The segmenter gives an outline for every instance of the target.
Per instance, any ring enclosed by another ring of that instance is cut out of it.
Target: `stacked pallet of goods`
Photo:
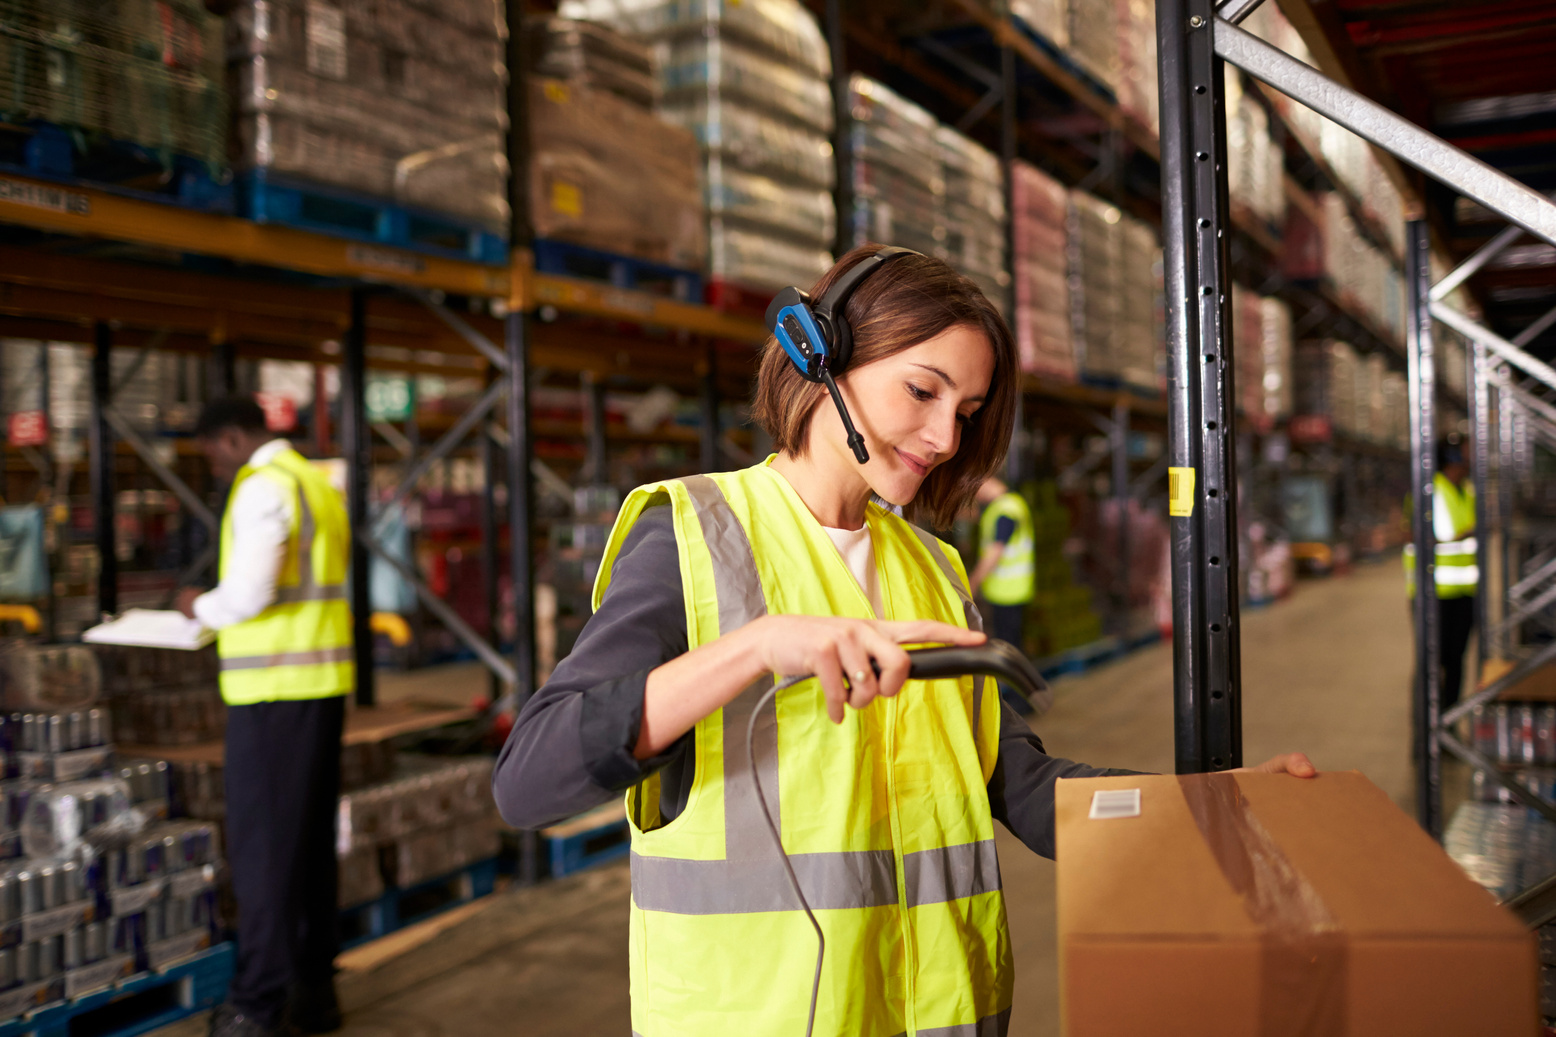
[[[935,140],[943,170],[945,235],[939,254],[976,284],[1003,314],[1009,315],[1009,274],[1006,259],[1006,212],[1004,182],[1000,162],[991,152],[943,124],[935,129]]]
[[[835,174],[829,137],[833,123],[829,51],[813,15],[794,0],[751,0],[738,4],[687,5],[659,0],[569,0],[561,6],[562,16],[600,22],[653,46],[661,90],[661,116],[693,132],[701,146],[708,225],[709,269],[715,301],[740,298],[739,288],[750,288],[763,305],[772,290],[789,284],[810,285],[831,266],[836,217],[831,194]]]
[[[226,18],[228,69],[234,108],[233,155],[244,177],[240,203],[253,219],[334,219],[349,229],[350,219],[344,210],[329,218],[316,213],[325,200],[386,202],[449,217],[500,236],[508,231],[507,205],[505,23],[499,0],[240,0]]]
[[[658,86],[650,48],[601,25],[543,16],[529,20],[524,29],[532,76],[529,87],[531,213],[536,236],[695,271],[702,270],[707,254],[707,236],[696,139],[691,132],[654,115]],[[589,272],[590,254],[559,253],[555,272]]]
[[[936,140],[937,122],[928,112],[866,76],[855,74],[850,78],[851,138],[853,169],[854,212],[847,215],[851,246],[870,241],[906,247],[931,255],[942,248],[947,236],[944,168]]]
[[[1023,370],[1057,381],[1073,382],[1079,374],[1074,345],[1067,261],[1068,198],[1064,186],[1034,167],[1018,160],[1014,166],[1012,188],[1015,249],[1016,309],[1012,322]]]
[[[1097,640],[1102,634],[1101,619],[1093,607],[1093,590],[1075,580],[1074,563],[1068,549],[1073,549],[1070,512],[1060,500],[1057,485],[1049,479],[1024,487],[1034,524],[1034,596],[1026,610],[1025,651],[1031,658],[1050,658]]]
[[[1272,137],[1270,117],[1257,98],[1244,92],[1240,74],[1234,71],[1226,76],[1228,191],[1234,207],[1239,213],[1250,216],[1268,230],[1278,233],[1285,223],[1284,150]]]
[[[221,19],[194,0],[127,0],[112,4],[63,4],[46,0],[3,0],[0,5],[0,109],[8,137],[30,137],[22,164],[39,173],[115,180],[129,167],[160,167],[164,191],[181,189],[173,181],[201,174],[209,186],[227,161],[227,96],[224,84]],[[184,197],[189,203],[213,200]]]
[[[1126,385],[1152,392],[1160,390],[1164,368],[1165,340],[1161,298],[1162,254],[1153,227],[1084,192],[1071,191],[1068,227],[1069,282],[1075,350],[1081,374],[1104,385]]]
[[[0,1018],[87,994],[149,970],[165,969],[210,948],[217,939],[216,884],[221,861],[218,828],[209,822],[176,818],[168,765],[160,760],[116,759],[103,673],[93,649],[78,645],[17,645],[0,656],[0,697],[9,713],[0,720],[0,748],[5,766],[0,820]]]

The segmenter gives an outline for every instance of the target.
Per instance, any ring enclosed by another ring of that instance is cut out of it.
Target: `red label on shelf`
[[[1321,415],[1299,415],[1291,418],[1289,426],[1289,432],[1291,440],[1298,443],[1316,443],[1329,442],[1332,438],[1332,427],[1329,417]]]
[[[296,403],[290,398],[277,393],[255,393],[255,399],[265,413],[267,427],[270,431],[281,432],[290,431],[295,428],[297,421],[297,412]]]
[[[12,446],[25,447],[43,446],[47,441],[47,424],[43,410],[38,410],[13,412],[9,417],[7,431],[7,440]]]

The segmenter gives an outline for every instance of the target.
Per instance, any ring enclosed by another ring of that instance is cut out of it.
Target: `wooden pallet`
[[[23,1015],[0,1022],[0,1037],[136,1037],[214,1007],[224,1000],[234,971],[235,951],[233,943],[221,943],[167,968],[124,977],[95,992],[43,1005]]]
[[[541,835],[544,846],[543,857],[551,877],[557,878],[576,873],[624,856],[630,851],[630,831],[623,802],[619,799],[555,826],[542,830]]]
[[[258,223],[275,224],[391,247],[500,266],[508,262],[508,244],[500,235],[454,218],[339,188],[274,177],[265,169],[247,171],[237,178],[237,214]]]
[[[497,859],[493,858],[471,864],[454,872],[402,889],[393,889],[367,903],[340,911],[341,948],[348,949],[389,934],[463,904],[469,903],[494,891],[497,874]]]
[[[551,239],[536,239],[533,244],[534,265],[538,272],[601,282],[623,289],[639,291],[688,303],[699,303],[702,298],[702,278],[698,273],[669,265]]]

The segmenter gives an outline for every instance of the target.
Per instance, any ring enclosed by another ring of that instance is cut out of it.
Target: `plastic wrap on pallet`
[[[1023,22],[1032,30],[1056,48],[1065,49],[1069,43],[1069,0],[1010,0],[1009,13]],[[994,4],[996,12],[1000,5]]]
[[[706,231],[695,141],[691,134],[616,96],[548,78],[530,83],[530,176],[531,212],[536,234],[684,268],[701,269],[706,257]]]
[[[939,253],[957,270],[972,279],[1003,314],[1008,308],[1010,276],[1006,259],[1006,212],[1003,174],[999,161],[991,152],[951,128],[938,125],[933,135],[943,170],[945,237]]]
[[[1556,824],[1521,805],[1469,802],[1458,807],[1444,834],[1443,848],[1471,877],[1499,899],[1504,899],[1545,879],[1556,869]]]
[[[547,16],[532,16],[525,19],[523,27],[527,74],[532,76],[563,80],[600,92],[609,92],[645,110],[652,111],[659,97],[652,54],[647,46],[597,23]]]
[[[339,907],[348,908],[369,902],[383,895],[386,889],[383,877],[379,848],[373,846],[355,849],[337,857],[338,873],[337,886]]]
[[[1067,258],[1067,192],[1063,186],[1035,168],[1018,160],[1012,170],[1013,226],[1016,253],[1014,260],[1016,308],[1013,322],[1022,370],[1062,381],[1073,381],[1078,374],[1072,334]]]
[[[0,94],[9,120],[43,120],[72,131],[86,131],[151,149],[185,155],[217,168],[226,160],[226,101],[222,68],[221,19],[193,0],[122,0],[113,4],[54,3],[43,0],[8,0],[0,6],[0,21],[6,25],[0,44]],[[91,142],[78,137],[75,147],[89,147]]]
[[[499,233],[506,231],[505,84],[502,8],[496,1],[437,7],[415,6],[403,0],[244,0],[226,19],[235,121],[234,148],[239,166],[347,189],[475,222]]]
[[[386,856],[385,865],[389,882],[396,887],[404,889],[496,856],[501,845],[495,813],[490,811],[484,815],[469,818],[443,828],[422,831],[395,840]]]
[[[1245,208],[1267,227],[1278,227],[1283,221],[1285,210],[1283,153],[1272,139],[1268,112],[1256,99],[1243,92],[1240,74],[1232,73],[1226,77],[1227,113],[1228,187],[1231,199]]]
[[[1281,421],[1292,414],[1292,368],[1293,324],[1289,306],[1281,300],[1273,297],[1260,298],[1260,318],[1262,369],[1260,380],[1263,396],[1263,412],[1270,421]]]
[[[0,650],[0,706],[13,711],[51,711],[86,708],[98,702],[102,687],[102,677],[97,657],[89,646],[81,645],[35,645],[18,642]]]
[[[1118,90],[1121,67],[1119,48],[1119,15],[1116,0],[1069,0],[1069,55],[1099,83],[1116,94]]]
[[[337,853],[342,856],[369,846],[382,846],[426,828],[441,827],[457,819],[480,816],[492,809],[489,786],[493,760],[489,757],[443,759],[402,755],[398,764],[399,777],[341,795],[338,808]]]
[[[931,255],[942,248],[946,239],[943,160],[935,137],[937,122],[930,114],[874,80],[856,73],[850,77],[850,104],[853,120],[850,130],[853,165],[854,212],[847,214],[853,246],[873,241],[911,248]]]
[[[708,270],[719,290],[722,282],[763,294],[787,284],[809,284],[829,267],[837,217],[831,206],[831,150],[826,138],[832,127],[829,52],[813,15],[794,0],[752,0],[738,4],[668,0],[568,0],[560,9],[562,16],[602,22],[652,45],[661,88],[661,111],[665,118],[690,130],[702,145],[708,228]]]
[[[1144,222],[1125,214],[1119,223],[1122,263],[1118,334],[1114,342],[1116,370],[1121,381],[1131,386],[1153,392],[1162,389],[1165,370],[1165,333],[1162,300],[1162,248],[1158,245],[1156,230]]]
[[[1123,275],[1121,213],[1118,208],[1082,192],[1071,191],[1067,236],[1073,333],[1078,364],[1083,373],[1100,378],[1117,378],[1120,374],[1120,352],[1117,343],[1120,334]]]
[[[1152,0],[1116,0],[1119,32],[1119,66],[1117,92],[1120,108],[1157,136],[1160,131],[1160,125],[1155,6]]]

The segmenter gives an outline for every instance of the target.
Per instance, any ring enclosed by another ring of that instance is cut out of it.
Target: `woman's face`
[[[848,372],[838,382],[854,423],[865,438],[870,460],[860,467],[849,451],[841,421],[832,402],[824,396],[812,420],[811,448],[835,453],[861,474],[876,494],[892,504],[905,505],[914,498],[928,473],[957,453],[965,426],[973,419],[988,394],[994,367],[994,353],[985,333],[973,327],[959,324],[924,342]]]

